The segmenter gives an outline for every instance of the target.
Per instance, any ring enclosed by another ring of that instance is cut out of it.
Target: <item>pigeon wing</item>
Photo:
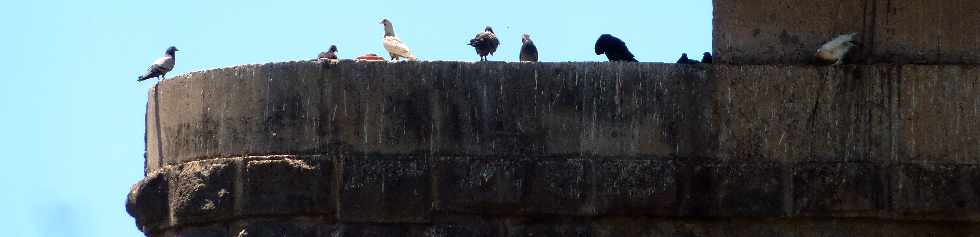
[[[172,57],[166,56],[160,58],[155,61],[151,67],[152,68],[156,68],[162,72],[162,73],[166,73],[170,71],[174,68],[175,63],[175,59]]]
[[[411,53],[409,48],[398,38],[393,36],[388,36],[384,38],[384,47],[389,53],[403,57],[410,58],[410,59],[415,57]]]

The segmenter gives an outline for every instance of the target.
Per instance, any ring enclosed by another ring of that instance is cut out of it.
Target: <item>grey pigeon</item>
[[[854,37],[859,33],[851,33],[847,34],[841,35],[822,45],[816,52],[815,57],[819,60],[836,65],[842,63],[844,58],[851,49],[857,45],[854,41]]]
[[[678,59],[676,63],[679,64],[700,64],[701,62],[694,60],[689,59],[687,54],[683,52],[681,58]]]
[[[318,55],[318,59],[322,60],[324,59],[337,60],[338,58],[336,54],[338,51],[336,46],[335,45],[331,45],[328,51],[324,52],[322,52]]]
[[[713,58],[711,53],[709,52],[704,52],[702,58],[701,63],[708,64],[712,64],[713,62]]]
[[[609,34],[602,34],[596,42],[595,47],[595,51],[596,55],[606,54],[608,61],[615,61],[638,62],[635,57],[628,49],[623,41]]]
[[[479,33],[472,39],[468,45],[473,46],[478,54],[481,58],[481,61],[487,61],[487,55],[493,55],[497,49],[499,45],[499,41],[495,34],[490,26],[486,26],[484,32]]]
[[[528,34],[523,34],[522,39],[522,45],[519,58],[521,62],[538,62],[538,51],[535,45],[531,39],[530,39]]]
[[[170,46],[166,51],[164,56],[154,61],[147,70],[144,74],[138,77],[138,81],[141,81],[152,78],[157,78],[157,77],[165,79],[165,75],[173,69],[175,65],[175,52],[179,50],[175,46]]]

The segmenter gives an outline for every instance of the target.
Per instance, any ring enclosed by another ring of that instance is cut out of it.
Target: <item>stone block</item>
[[[897,94],[895,99],[900,102],[895,115],[896,132],[894,139],[903,143],[897,150],[907,156],[906,161],[938,161],[959,163],[980,164],[980,126],[980,75],[980,68],[973,66],[947,66],[905,65],[892,72],[900,82],[895,89]]]
[[[170,191],[167,169],[150,172],[145,178],[135,184],[132,188],[127,198],[126,209],[129,214],[136,219],[136,226],[146,233],[154,231],[169,224],[169,200],[168,196]]]
[[[529,192],[525,203],[530,214],[575,215],[594,215],[596,211],[594,206],[590,202],[590,197],[592,190],[590,172],[590,161],[585,159],[540,159],[534,161],[531,167],[529,182]]]
[[[793,197],[795,214],[803,216],[826,217],[876,217],[877,213],[888,208],[888,173],[885,167],[870,163],[815,163],[807,162],[796,164],[793,170]]]
[[[747,217],[777,217],[786,215],[786,195],[787,177],[783,166],[778,163],[763,162],[749,163],[733,162],[705,163],[682,161],[684,166],[683,173],[677,178],[678,184],[684,190],[681,195],[682,199],[679,214],[686,216]]]
[[[594,161],[594,172],[596,181],[595,204],[599,213],[607,215],[672,216],[675,212],[675,208],[679,203],[677,199],[676,174],[676,168],[672,161],[664,159],[610,159]]]
[[[259,159],[247,161],[242,181],[242,195],[240,199],[242,204],[239,213],[243,215],[282,215],[299,213],[331,216],[335,216],[335,181],[333,167],[333,159],[321,156],[285,156],[283,157],[269,157],[272,159]]]
[[[208,161],[193,162],[182,165],[176,179],[171,181],[173,183],[170,199],[170,209],[174,217],[173,223],[178,225],[198,223],[209,223],[230,217],[234,215],[235,185],[238,174],[238,164],[235,159],[220,159]]]
[[[429,221],[432,206],[431,189],[431,174],[429,164],[425,159],[410,157],[359,156],[355,157],[344,157],[342,163],[342,180],[340,192],[339,220],[347,222],[398,223],[425,223]]]
[[[529,189],[529,161],[516,158],[475,158],[447,157],[449,158],[436,158],[433,169],[433,180],[436,191],[433,207],[442,212],[457,213],[492,214],[520,214],[525,206],[523,202],[528,195]]]
[[[978,221],[976,215],[971,213],[980,208],[980,204],[975,201],[980,195],[978,182],[980,177],[977,173],[980,169],[974,165],[940,164],[920,163],[922,164],[906,164],[893,166],[895,174],[892,183],[893,208],[902,216],[915,219],[934,220]]]

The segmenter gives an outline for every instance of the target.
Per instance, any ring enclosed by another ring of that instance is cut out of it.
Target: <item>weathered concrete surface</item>
[[[350,153],[355,154],[520,155],[554,156],[558,155],[716,157],[726,159],[784,161],[836,161],[869,160],[980,163],[980,101],[980,70],[975,66],[933,66],[895,65],[828,67],[784,66],[715,66],[711,69],[660,64],[607,64],[573,63],[564,64],[448,63],[361,64],[345,63],[326,68],[314,63],[298,62],[245,66],[194,73],[161,83],[151,91],[148,121],[147,165],[150,172],[165,165],[209,158],[251,155]]]
[[[906,65],[847,66],[840,67],[717,65],[706,67],[661,64],[551,63],[532,64],[431,62],[427,63],[342,63],[334,65],[296,62],[245,66],[193,73],[162,82],[151,91],[147,117],[147,178],[133,186],[126,207],[142,231],[152,236],[234,236],[243,232],[258,235],[289,233],[293,236],[514,236],[537,235],[631,236],[818,235],[893,236],[976,234],[980,220],[980,77],[980,68],[967,65],[924,66]],[[952,223],[962,228],[943,228]]]
[[[945,0],[941,1],[919,0],[894,1],[890,0],[801,0],[779,1],[751,0],[714,0],[714,49],[716,62],[735,64],[797,64],[808,63],[819,46],[837,35],[852,32],[860,32],[859,40],[866,46],[856,54],[859,63],[971,64],[980,64],[980,24],[980,2],[971,0]]]
[[[155,236],[170,232],[185,233],[188,227],[197,231],[209,230],[217,223],[237,234],[243,228],[250,232],[318,233],[322,231],[348,233],[377,232],[392,234],[422,230],[423,236],[472,236],[464,233],[486,233],[496,237],[504,234],[552,232],[636,231],[633,226],[659,223],[699,229],[718,228],[716,223],[684,223],[690,220],[730,219],[757,226],[758,230],[723,227],[755,236],[763,230],[790,233],[807,233],[796,228],[817,226],[828,219],[841,226],[871,223],[892,228],[891,221],[923,226],[927,230],[943,223],[971,228],[955,230],[973,234],[980,222],[980,165],[904,164],[860,161],[850,162],[745,162],[699,159],[644,157],[585,158],[576,156],[547,158],[465,157],[417,155],[353,157],[325,156],[272,156],[227,158],[189,162],[162,169],[135,186],[126,207],[144,233]],[[868,230],[844,228],[837,233],[856,235]],[[560,220],[574,220],[573,230]],[[652,218],[649,223],[625,220]],[[783,222],[785,226],[764,226]],[[170,190],[168,199],[161,190]]]

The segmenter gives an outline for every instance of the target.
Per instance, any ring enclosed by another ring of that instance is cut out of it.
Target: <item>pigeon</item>
[[[397,37],[395,35],[392,24],[388,19],[384,19],[379,23],[384,25],[384,31],[385,31],[383,43],[384,48],[388,51],[390,56],[391,56],[392,60],[396,60],[400,58],[405,58],[412,61],[416,60],[416,57],[411,53],[409,48]]]
[[[859,33],[855,32],[838,36],[830,41],[822,45],[816,52],[815,56],[818,60],[829,63],[831,62],[835,65],[841,64],[844,58],[853,47],[858,46],[854,41],[854,37]]]
[[[681,58],[678,59],[676,63],[679,64],[700,64],[701,62],[694,60],[689,59],[687,54],[683,52]]]
[[[137,81],[141,81],[152,78],[160,78],[165,79],[165,75],[173,69],[175,65],[175,52],[179,50],[175,46],[170,46],[166,51],[164,56],[154,61],[143,75],[139,76]]]
[[[336,54],[338,51],[336,46],[335,45],[331,45],[328,51],[324,52],[322,52],[318,55],[318,59],[323,60],[337,60],[338,58]]]
[[[483,32],[478,33],[474,38],[470,40],[469,45],[474,47],[477,53],[481,57],[481,61],[487,61],[487,55],[493,55],[497,49],[499,42],[493,30],[490,26],[486,26]]]
[[[702,58],[701,63],[708,64],[712,64],[713,62],[713,58],[711,53],[709,52],[704,52]]]
[[[638,62],[635,57],[628,49],[623,41],[609,34],[602,34],[596,42],[595,47],[595,51],[596,55],[606,54],[609,61],[617,61]]]
[[[522,39],[522,46],[520,51],[519,60],[522,62],[538,62],[538,52],[536,47],[532,40],[530,39],[528,34],[523,34]]]

